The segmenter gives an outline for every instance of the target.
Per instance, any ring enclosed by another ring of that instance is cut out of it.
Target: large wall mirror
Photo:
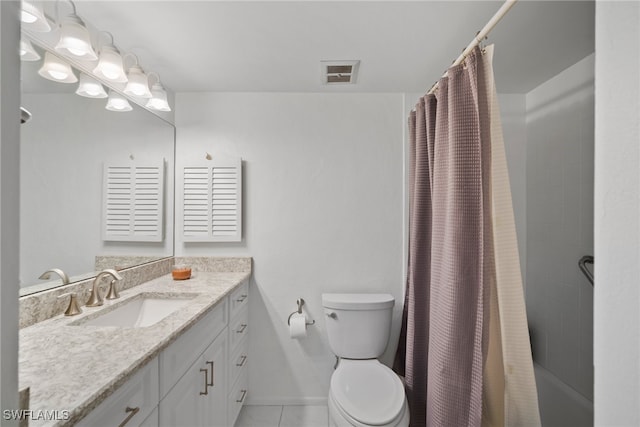
[[[77,84],[68,84],[49,81],[37,75],[43,60],[31,62],[22,61],[22,107],[31,112],[32,118],[21,126],[20,219],[20,296],[62,285],[57,275],[49,281],[39,280],[40,275],[50,268],[60,268],[74,281],[87,279],[103,268],[124,268],[173,255],[174,148],[175,136],[174,126],[135,104],[130,112],[113,112],[105,109],[106,99],[93,99],[75,95]],[[161,165],[164,169],[162,237],[157,241],[105,239],[102,233],[106,210],[103,206],[104,176],[103,171],[106,165],[142,165],[147,164]],[[43,50],[36,46],[36,50],[44,57]]]

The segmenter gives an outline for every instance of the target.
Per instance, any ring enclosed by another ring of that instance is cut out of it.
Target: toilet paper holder
[[[295,314],[302,314],[302,307],[305,303],[305,301],[301,298],[296,301],[297,306],[297,310],[293,312],[289,315],[287,320],[287,324],[290,325],[291,317]],[[307,326],[315,324],[315,320],[310,321],[312,322],[306,322]]]

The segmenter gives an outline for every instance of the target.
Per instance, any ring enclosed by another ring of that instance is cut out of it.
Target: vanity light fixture
[[[108,98],[106,109],[121,112],[133,110],[129,100],[151,111],[168,112],[172,111],[167,99],[167,92],[161,83],[157,73],[148,73],[157,77],[151,88],[149,78],[139,63],[137,56],[131,53],[122,55],[115,45],[113,35],[107,31],[91,33],[82,19],[78,16],[75,3],[71,0],[55,0],[55,20],[48,20],[37,3],[32,0],[22,0],[23,31],[28,38],[20,42],[20,55],[22,60],[39,60],[41,55],[31,46],[31,40],[45,50],[44,61],[38,72],[41,76],[55,82],[70,83],[79,82],[71,66],[83,71],[79,73],[80,81],[76,91],[77,95],[92,98]],[[45,29],[38,30],[29,25],[37,23],[40,17],[51,31],[50,22],[55,22],[57,26],[52,34],[40,36],[34,31],[45,31]],[[72,11],[61,20],[59,11],[61,1],[69,2]],[[92,34],[96,41],[100,56],[96,54],[91,43]],[[128,56],[134,57],[134,62],[130,67],[126,67],[126,60]],[[107,39],[100,39],[103,33],[107,35]],[[109,92],[104,91],[108,86]]]
[[[126,83],[128,80],[123,67],[123,59],[118,50],[113,43],[113,38],[112,34],[106,31],[102,31],[101,34],[106,34],[110,36],[110,42],[103,44],[100,48],[100,52],[98,65],[94,68],[93,73],[97,76],[113,82]]]
[[[131,111],[132,108],[127,99],[122,96],[116,92],[112,90],[109,91],[109,96],[107,104],[105,108],[110,111],[121,112]]]
[[[127,73],[128,82],[124,90],[124,93],[130,96],[145,98],[151,98],[152,95],[149,89],[148,79],[146,75],[138,64],[138,58],[134,54],[128,53],[124,57],[133,56],[135,59],[135,64],[129,68],[128,75]]]
[[[74,83],[78,81],[70,65],[56,56],[49,52],[45,52],[45,56],[43,64],[37,73],[45,78],[56,82],[67,83]]]
[[[38,32],[48,32],[52,30],[44,14],[40,2],[23,0],[21,2],[21,11],[20,18],[22,23],[27,29]]]
[[[155,76],[157,81],[152,85],[151,90],[151,98],[147,102],[145,106],[148,108],[158,111],[163,111],[167,112],[171,110],[167,100],[167,94],[160,82],[159,76],[156,72],[151,72],[147,74],[149,78]]]
[[[71,4],[73,11],[60,21],[60,37],[55,49],[57,52],[74,56],[84,60],[97,60],[98,58],[91,44],[89,32],[84,23],[76,13],[76,9],[75,4],[70,0],[66,1]],[[60,0],[56,4],[56,14],[58,14]]]
[[[24,61],[36,61],[41,59],[41,57],[36,51],[29,40],[20,39],[20,46],[19,51],[20,55],[20,59]]]
[[[81,72],[78,87],[75,93],[78,95],[90,98],[105,98],[108,96],[102,84],[92,77],[84,73]]]

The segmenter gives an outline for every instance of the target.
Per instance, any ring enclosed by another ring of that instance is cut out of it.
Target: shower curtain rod
[[[506,0],[504,3],[488,22],[476,35],[459,57],[455,60],[451,66],[459,65],[472,50],[484,40],[490,32],[515,4],[519,0]],[[428,90],[427,94],[432,94],[438,86],[438,81]]]

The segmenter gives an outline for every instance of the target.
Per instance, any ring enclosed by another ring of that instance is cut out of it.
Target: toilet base
[[[335,402],[333,397],[330,392],[328,400],[329,418],[329,423],[330,427],[370,427],[369,425],[361,423],[352,419],[342,412]],[[398,417],[388,424],[376,426],[377,427],[409,427],[409,414],[408,405],[405,397],[405,403],[403,413]]]

